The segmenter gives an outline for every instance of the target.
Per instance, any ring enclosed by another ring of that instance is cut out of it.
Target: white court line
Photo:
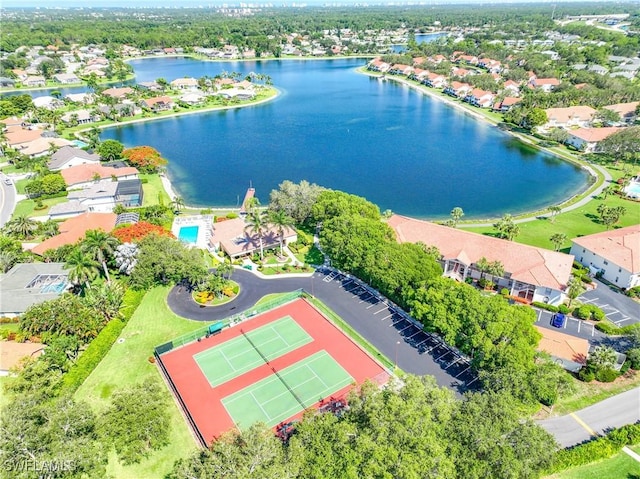
[[[386,308],[383,308],[373,313],[373,315],[375,315],[379,314],[379,313],[384,311],[388,311],[388,307],[384,307]]]
[[[257,404],[269,421],[271,421],[271,417],[264,409],[261,404],[254,396],[252,391],[249,391],[249,393],[256,404]]]

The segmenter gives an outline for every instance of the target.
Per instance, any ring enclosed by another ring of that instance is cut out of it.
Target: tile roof
[[[550,108],[545,110],[549,121],[554,120],[559,123],[566,123],[574,118],[583,121],[590,121],[596,113],[596,110],[588,106],[572,106],[574,107],[556,108]]]
[[[70,146],[66,146],[61,148],[52,155],[48,165],[49,169],[55,169],[60,168],[69,161],[75,158],[80,158],[89,162],[99,163],[100,159],[99,155],[89,153],[82,149]]]
[[[571,361],[581,364],[586,364],[590,346],[588,340],[576,337],[557,331],[538,326],[534,326],[543,336],[538,345],[538,350],[546,352],[554,357]]]
[[[625,269],[633,274],[640,274],[640,224],[580,237],[572,239],[572,242]]]
[[[81,189],[69,191],[67,198],[71,200],[74,199],[91,199],[115,196],[118,184],[119,183],[109,180],[102,180]]]
[[[506,273],[511,273],[511,278],[528,284],[547,287],[563,291],[571,274],[573,256],[527,245],[461,230],[394,214],[387,223],[395,230],[399,242],[420,242],[436,246],[445,259],[455,259],[469,266],[484,257],[490,261],[500,260]]]
[[[43,132],[42,130],[32,129],[24,129],[19,126],[11,126],[6,129],[5,135],[6,141],[9,146],[14,147],[37,139],[41,137]]]
[[[216,223],[213,226],[213,233],[210,241],[216,243],[220,243],[221,247],[231,256],[249,253],[259,250],[260,246],[257,234],[252,235],[245,231],[246,222],[241,217]],[[263,237],[263,248],[272,247],[279,244],[279,236],[274,229],[269,229]],[[284,235],[285,240],[297,234],[294,229],[286,228]]]
[[[632,116],[635,112],[640,102],[630,102],[628,103],[622,103],[605,106],[603,108],[613,111],[617,113],[622,117],[628,116]]]
[[[27,342],[23,343],[12,341],[0,341],[0,371],[7,371],[19,365],[22,360],[27,357],[38,357],[45,350],[45,345],[41,343],[37,343]]]
[[[620,131],[623,128],[617,127],[603,127],[599,128],[581,128],[569,131],[570,135],[580,139],[587,142],[597,142],[601,141],[614,134]]]
[[[22,145],[22,148],[20,149],[20,153],[28,156],[35,155],[39,155],[48,152],[52,146],[59,147],[70,146],[72,142],[63,138],[52,138],[42,137],[34,140],[28,143]]]
[[[114,176],[118,178],[132,175],[136,175],[139,173],[137,169],[133,167],[116,168],[112,167],[104,166],[101,164],[83,164],[64,169],[60,172],[64,179],[67,186],[71,187],[76,184],[83,183],[93,180],[97,175],[101,179],[109,179]]]
[[[111,232],[115,226],[117,215],[113,213],[100,213],[88,212],[69,219],[60,224],[59,229],[60,233],[57,235],[48,239],[31,249],[35,254],[42,255],[46,250],[59,247],[68,244],[74,244],[85,236],[86,231],[100,229],[106,232]]]

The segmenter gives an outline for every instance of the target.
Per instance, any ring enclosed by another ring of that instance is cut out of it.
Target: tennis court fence
[[[300,289],[280,295],[278,297],[255,306],[249,309],[200,328],[196,330],[178,337],[170,341],[154,347],[155,356],[159,356],[179,347],[186,345],[206,336],[209,332],[212,326],[222,324],[222,328],[226,328],[240,323],[252,317],[302,297],[308,297],[310,296],[304,289]]]

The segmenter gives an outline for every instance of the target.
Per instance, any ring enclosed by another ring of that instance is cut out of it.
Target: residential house
[[[536,89],[540,89],[545,92],[549,92],[553,91],[556,87],[560,85],[560,80],[553,78],[533,78],[529,83],[529,87]]]
[[[32,252],[39,255],[50,249],[56,249],[64,245],[70,245],[75,244],[84,237],[87,231],[92,230],[101,230],[108,233],[112,231],[116,224],[118,215],[111,213],[98,213],[88,212],[66,220],[59,224],[59,233],[56,235],[31,248]],[[42,263],[32,263],[36,265]]]
[[[504,82],[503,86],[503,90],[507,92],[510,96],[516,97],[519,96],[520,92],[520,85],[519,83],[512,80],[508,80]]]
[[[52,148],[54,149],[72,145],[72,142],[63,138],[55,137],[49,137],[43,136],[21,146],[20,153],[31,158],[35,158],[51,154]]]
[[[64,98],[70,102],[85,105],[87,105],[95,103],[95,94],[91,93],[73,93],[67,94]]]
[[[98,115],[93,113],[93,111],[86,109],[79,110],[73,111],[63,114],[61,118],[62,121],[67,124],[71,124],[75,121],[78,125],[91,123],[100,121],[101,117]]]
[[[556,364],[568,371],[576,373],[585,365],[589,354],[590,345],[588,340],[569,335],[556,330],[534,325],[542,337],[538,344],[537,350],[549,354]]]
[[[202,93],[197,91],[193,92],[186,93],[180,96],[179,100],[185,104],[193,106],[203,104],[206,100],[206,96]]]
[[[439,55],[435,55],[428,58],[428,61],[436,65],[441,63],[444,61],[446,61],[446,57],[444,55],[438,54]]]
[[[393,64],[389,70],[389,73],[393,74],[409,76],[413,71],[413,67],[409,66],[410,65],[398,64]]]
[[[215,94],[231,100],[233,98],[240,100],[247,100],[251,99],[255,96],[255,92],[250,90],[241,89],[235,88],[228,89],[224,89]]]
[[[6,77],[0,77],[0,88],[11,88],[15,87],[16,81],[13,79]]]
[[[477,279],[483,275],[476,264],[484,257],[489,261],[499,261],[505,270],[503,276],[490,279],[501,288],[507,288],[511,296],[518,297],[528,301],[538,301],[556,305],[562,303],[566,297],[565,292],[571,273],[573,256],[527,245],[474,233],[394,214],[387,222],[393,228],[399,242],[423,243],[438,248],[441,256],[440,260],[445,276],[461,281],[468,278]]]
[[[23,313],[31,306],[56,298],[67,290],[69,286],[68,275],[63,263],[33,263],[17,263],[5,274],[0,275],[0,316],[7,317],[14,317]]]
[[[54,110],[59,108],[63,106],[64,102],[52,96],[42,96],[33,98],[33,103],[34,107],[38,108],[42,108],[50,110]]]
[[[554,108],[546,109],[545,111],[547,115],[548,121],[544,126],[545,128],[554,127],[562,128],[579,127],[589,127],[596,113],[596,110],[588,106],[572,106],[574,107]]]
[[[106,96],[120,100],[124,99],[128,96],[133,94],[134,90],[129,87],[121,87],[117,88],[111,88],[105,89],[102,93],[103,96]]]
[[[571,129],[568,133],[569,135],[566,143],[573,146],[580,151],[589,152],[595,152],[599,143],[610,136],[620,131],[623,128],[617,127],[602,127],[600,128],[587,128]]]
[[[96,154],[93,154],[79,148],[70,146],[65,146],[55,152],[47,164],[47,167],[52,171],[58,171],[78,165],[91,164],[100,164],[100,156]]]
[[[155,112],[165,111],[173,109],[175,104],[172,98],[167,96],[159,96],[142,100],[142,106],[147,108]]]
[[[508,111],[516,104],[522,101],[522,98],[509,97],[505,97],[502,101],[494,104],[493,109],[497,111],[504,112]]]
[[[44,130],[41,130],[33,128],[24,128],[21,126],[16,125],[7,127],[4,132],[5,139],[5,143],[9,148],[20,149],[24,147],[32,141],[42,137]]]
[[[69,191],[67,197],[69,201],[77,200],[82,205],[86,206],[88,211],[93,212],[111,212],[117,204],[127,207],[132,207],[141,206],[143,201],[143,190],[141,181],[138,179],[130,179],[119,181],[113,181],[109,179],[91,183],[81,189]]]
[[[471,71],[463,68],[452,67],[452,75],[458,77],[463,78],[470,75],[475,74]]]
[[[75,74],[64,73],[60,73],[62,74],[56,74],[53,76],[54,80],[62,84],[69,84],[80,83],[82,79],[78,78]]]
[[[177,89],[183,90],[188,89],[198,89],[198,80],[194,78],[179,78],[170,82],[171,87]]]
[[[429,73],[423,82],[427,86],[434,88],[443,88],[447,83],[447,78],[443,75],[438,74],[434,73]]]
[[[635,102],[623,103],[605,106],[604,108],[618,113],[622,122],[629,124],[633,123],[638,117],[637,113],[640,102]]]
[[[478,60],[478,66],[485,69],[491,73],[500,73],[502,70],[502,65],[500,61],[487,58],[483,58]]]
[[[484,108],[488,108],[492,106],[495,95],[491,92],[475,88],[468,93],[464,98],[464,101],[469,103],[477,107]]]
[[[112,106],[108,105],[103,105],[98,108],[98,111],[104,116],[110,118],[129,117],[137,115],[142,113],[142,109],[138,106],[129,100],[126,100],[121,103],[116,104]]]
[[[236,258],[252,254],[260,250],[260,240],[257,234],[251,234],[245,231],[246,224],[243,218],[237,218],[215,223],[213,226],[213,232],[210,241],[210,246],[217,251],[223,251],[232,258]],[[262,242],[263,248],[270,248],[279,247],[280,241],[280,237],[275,228],[269,228],[262,237]],[[295,230],[287,227],[284,232],[284,245],[297,241],[297,234]]]
[[[22,84],[26,87],[41,87],[45,86],[46,82],[46,79],[42,76],[34,75],[33,76],[29,76],[23,80]]]
[[[623,289],[629,289],[640,285],[640,224],[612,230],[572,239],[571,254],[582,264],[590,269],[593,274],[601,274],[604,279]]]
[[[477,57],[472,55],[469,55],[463,54],[459,56],[458,56],[455,61],[459,63],[463,63],[469,65],[478,65],[479,61]]]
[[[61,174],[64,180],[68,190],[88,187],[97,181],[110,179],[116,181],[138,179],[139,173],[137,169],[133,167],[127,166],[120,167],[106,166],[102,164],[82,164],[61,170]]]
[[[375,58],[368,63],[368,68],[369,70],[378,72],[385,73],[390,69],[390,65],[387,63],[378,58]]]
[[[473,90],[472,86],[468,84],[454,81],[449,84],[451,85],[444,88],[443,92],[448,95],[459,98],[464,98],[469,92]]]

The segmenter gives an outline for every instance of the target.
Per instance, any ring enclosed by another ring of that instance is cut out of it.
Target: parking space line
[[[366,307],[367,310],[379,304],[379,302],[377,301],[374,303],[373,303]]]
[[[578,323],[578,327],[577,331],[579,334],[581,327],[581,323],[583,322],[579,321]]]
[[[380,319],[383,321],[393,316],[393,313],[390,314]]]
[[[453,377],[457,379],[460,376],[464,373],[471,368],[470,364],[469,366],[455,376]]]
[[[595,298],[591,299],[580,299],[582,303],[588,303],[597,301],[600,298]]]
[[[359,303],[367,302],[370,299],[374,297],[374,296],[369,293],[367,293],[367,294],[363,299],[360,295],[359,297],[361,297],[361,301],[360,299]]]
[[[386,308],[383,308],[373,313],[373,315],[375,315],[379,314],[379,313],[384,311],[388,311],[388,307],[384,307]]]
[[[459,357],[457,357],[451,364],[444,368],[446,370],[457,363],[459,361],[463,358]]]
[[[412,338],[423,331],[419,330],[417,332],[408,337],[407,338],[407,339],[411,339]]]
[[[398,331],[399,335],[400,334],[411,327],[413,327],[413,325],[412,324],[408,324],[410,325],[406,327],[401,330]]]

